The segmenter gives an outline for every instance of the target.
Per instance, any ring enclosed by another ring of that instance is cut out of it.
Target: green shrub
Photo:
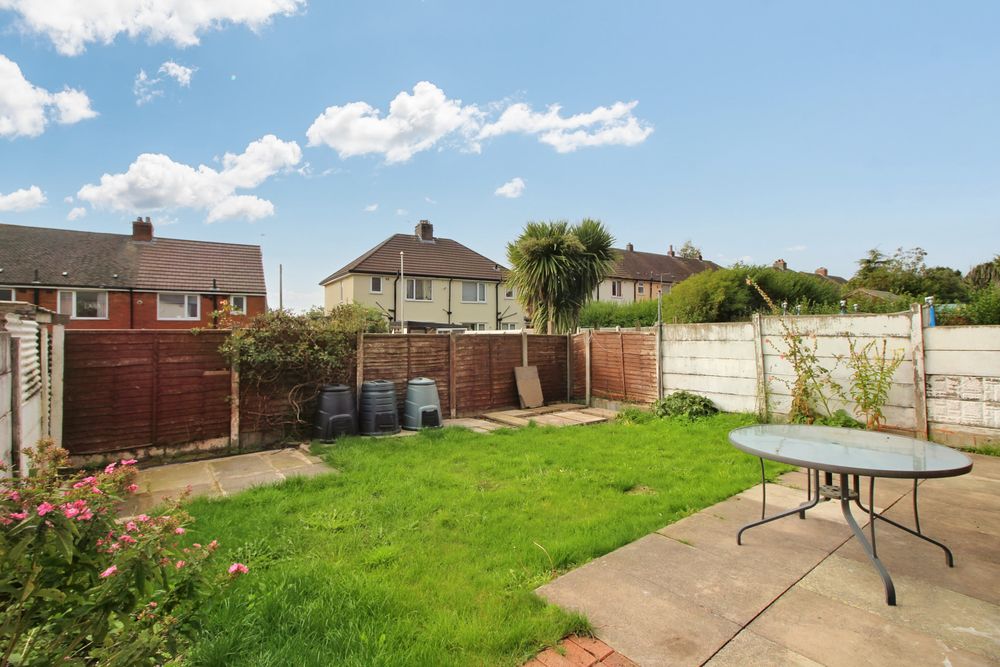
[[[1000,324],[1000,283],[975,291],[969,303],[962,306],[959,310],[959,314],[971,324],[982,325],[993,325]]]
[[[685,391],[679,391],[653,403],[652,410],[653,414],[660,417],[683,417],[693,421],[694,420],[710,416],[719,412],[718,408],[708,398]]]
[[[191,517],[174,506],[168,515],[149,517],[141,514],[128,521],[116,520],[123,495],[136,492],[134,460],[113,463],[97,474],[61,477],[58,469],[66,464],[68,454],[49,441],[41,442],[31,458],[35,468],[31,477],[0,480],[0,665],[161,665],[179,654],[198,628],[200,607],[226,580],[247,570],[241,563],[234,563],[229,572],[211,562],[216,543],[185,547],[180,542]]]
[[[591,328],[612,327],[639,327],[655,325],[657,316],[657,300],[651,300],[622,304],[613,303],[605,301],[590,301],[581,309],[579,326]]]
[[[619,424],[628,425],[644,424],[648,423],[654,419],[654,415],[647,410],[642,409],[635,406],[625,406],[616,416],[616,420]]]

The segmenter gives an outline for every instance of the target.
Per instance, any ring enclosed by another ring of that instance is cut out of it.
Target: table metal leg
[[[874,512],[873,505],[873,490],[870,488],[869,499],[869,507],[865,507],[860,500],[860,495],[855,501],[859,508],[869,514],[870,520],[873,526],[875,519],[883,521],[914,536],[924,540],[939,547],[945,552],[946,562],[949,567],[954,567],[954,559],[952,551],[944,544],[923,534],[920,528],[919,515],[917,501],[918,480],[914,480],[914,490],[913,501],[914,515],[916,530],[910,528],[884,516],[883,514]],[[855,476],[855,484],[857,487],[859,477]],[[874,487],[874,479],[870,482]]]
[[[875,553],[873,548],[874,538],[874,521],[870,520],[872,538],[873,542],[869,543],[860,527],[851,513],[851,498],[849,482],[849,476],[844,473],[840,473],[840,500],[842,511],[846,521],[880,576],[883,582],[886,594],[886,601],[888,605],[895,606],[896,600],[894,585],[886,569]],[[869,512],[870,517],[874,517],[874,512]],[[859,497],[860,490],[856,488]]]
[[[795,514],[799,514],[803,517],[806,510],[816,506],[820,500],[819,487],[819,470],[813,470],[809,471],[814,477],[814,484],[810,487],[815,489],[814,495],[805,503],[796,507],[762,519],[745,525],[738,531],[737,538],[738,545],[742,545],[742,533],[749,529],[769,522]]]

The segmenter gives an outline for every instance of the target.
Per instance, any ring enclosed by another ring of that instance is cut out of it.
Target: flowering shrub
[[[33,456],[34,473],[29,478],[0,480],[0,667],[38,665],[124,665],[161,664],[179,654],[196,629],[199,602],[227,581],[248,571],[238,562],[227,570],[210,562],[218,543],[182,545],[180,541],[192,519],[175,505],[161,516],[139,515],[123,521],[116,517],[123,498],[136,490],[134,460],[116,461],[97,474],[62,477],[58,469],[66,463],[67,453],[49,441],[42,441]]]

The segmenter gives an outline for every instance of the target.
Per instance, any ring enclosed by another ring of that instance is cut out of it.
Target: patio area
[[[761,490],[759,485],[668,526],[570,572],[537,590],[543,598],[568,610],[583,612],[594,625],[599,639],[640,665],[854,665],[859,664],[986,665],[1000,662],[1000,458],[974,455],[974,471],[963,477],[933,480],[920,484],[921,527],[925,533],[950,545],[955,555],[955,568],[947,568],[942,550],[882,523],[877,527],[878,550],[897,587],[898,607],[886,606],[882,584],[842,517],[839,503],[829,502],[809,511],[806,521],[791,517],[746,532],[743,547],[735,544],[738,527],[761,516]],[[912,526],[912,482],[880,479],[876,482],[875,505],[889,517]],[[806,476],[797,470],[768,485],[768,512],[803,502]],[[547,667],[594,664],[549,650],[535,659]]]

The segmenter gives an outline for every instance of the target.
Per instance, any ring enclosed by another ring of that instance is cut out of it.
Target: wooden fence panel
[[[573,382],[571,390],[571,397],[574,399],[586,399],[586,394],[587,378],[586,357],[587,335],[586,333],[573,334],[571,341],[573,370],[572,375]]]
[[[528,365],[537,367],[544,400],[548,402],[564,401],[566,397],[567,369],[567,340],[565,335],[536,335],[528,337]]]

